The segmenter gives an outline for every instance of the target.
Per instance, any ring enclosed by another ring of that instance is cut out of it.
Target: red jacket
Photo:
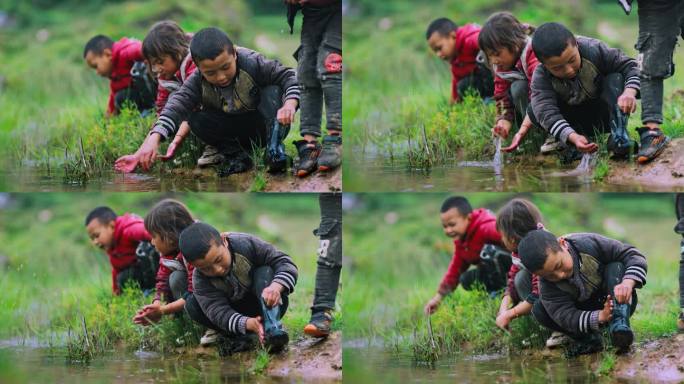
[[[509,96],[509,91],[512,81],[519,80],[526,80],[528,84],[528,98],[531,98],[531,88],[532,76],[539,62],[532,48],[531,39],[529,39],[523,50],[523,53],[519,56],[514,68],[510,71],[501,71],[495,67],[494,70],[495,75],[494,84],[494,98],[496,102],[498,115],[497,120],[504,119],[509,121],[513,121],[515,114],[514,106]]]
[[[112,45],[112,72],[110,76],[110,93],[107,110],[108,114],[114,114],[115,110],[115,106],[114,97],[117,92],[129,87],[132,79],[130,72],[135,61],[143,61],[142,50],[142,45],[140,41],[124,37]]]
[[[141,241],[150,241],[151,237],[144,227],[144,223],[142,219],[135,215],[127,213],[116,218],[114,232],[114,244],[113,248],[107,251],[112,267],[112,286],[114,294],[118,295],[120,292],[120,288],[117,283],[117,277],[119,272],[131,266],[137,262],[136,249],[138,245]]]
[[[162,300],[168,301],[172,296],[172,292],[169,283],[169,278],[172,272],[172,270],[164,265],[162,260],[160,260],[159,268],[156,277],[156,292],[154,300]],[[184,259],[183,255],[179,252],[175,257],[171,256],[162,256],[162,259],[174,259],[181,263],[185,267],[187,274],[187,289],[189,292],[193,292],[192,278],[194,267]]]
[[[470,265],[479,263],[480,259],[480,252],[485,244],[493,244],[499,246],[503,246],[501,236],[496,230],[496,219],[492,212],[482,208],[471,211],[470,218],[470,223],[463,238],[454,240],[455,249],[454,254],[447,270],[440,284],[438,292],[443,295],[450,293],[458,286],[460,275],[468,269]]]
[[[517,289],[515,287],[515,276],[521,269],[520,267],[521,261],[518,254],[514,251],[511,255],[513,262],[508,273],[508,277],[507,286],[505,294],[507,294],[513,299],[513,303],[517,303],[529,299],[526,297],[521,299],[518,295]],[[539,278],[536,274],[532,274],[532,295],[539,297]]]
[[[456,30],[456,38],[455,43],[456,57],[451,61],[452,83],[452,101],[459,102],[460,98],[457,91],[457,85],[459,81],[474,72],[476,68],[476,59],[479,52],[478,38],[481,27],[475,24],[466,24]]]

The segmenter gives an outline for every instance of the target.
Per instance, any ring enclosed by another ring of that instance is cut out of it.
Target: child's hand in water
[[[165,155],[164,155],[160,157],[162,161],[167,161],[173,158],[178,147],[179,146],[175,143],[177,142],[172,142],[168,147]]]
[[[632,294],[635,281],[631,279],[625,279],[619,284],[614,287],[614,293],[616,301],[620,304],[629,303],[631,299]]]
[[[500,312],[496,318],[496,325],[501,329],[505,331],[510,331],[509,327],[510,321],[511,323],[512,318],[508,310],[506,311]]]
[[[613,301],[611,295],[608,295],[604,304],[604,308],[599,312],[599,317],[598,319],[601,324],[605,323],[611,320],[612,316],[613,308]]]
[[[636,90],[632,88],[625,88],[624,92],[618,97],[617,103],[620,109],[623,113],[630,114],[635,112],[637,107]]]
[[[274,281],[273,283],[262,290],[262,297],[267,307],[271,308],[279,303],[281,299],[281,294],[282,286]]]
[[[508,137],[512,124],[510,121],[504,119],[500,119],[492,129],[492,135],[500,137],[504,139]]]
[[[585,153],[592,153],[598,150],[598,145],[589,141],[585,136],[573,132],[569,136],[567,140],[574,144],[579,151]]]
[[[138,156],[134,154],[135,155],[126,155],[119,158],[115,161],[114,167],[116,171],[124,173],[129,173],[134,171],[139,164],[139,160]]]
[[[247,331],[252,332],[258,335],[260,343],[264,343],[264,329],[261,321],[261,317],[258,316],[253,318],[248,318],[245,325]]]

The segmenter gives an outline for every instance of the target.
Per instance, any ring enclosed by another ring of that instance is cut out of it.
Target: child
[[[518,122],[519,128],[510,145],[502,150],[508,152],[515,150],[532,125],[527,112],[529,107],[530,87],[533,73],[539,63],[532,48],[532,40],[531,36],[534,31],[532,26],[520,23],[510,12],[499,12],[490,16],[482,28],[478,37],[479,48],[485,53],[494,73],[494,97],[497,106],[498,114],[496,123],[492,130],[493,134],[504,139],[508,137],[514,121]],[[542,153],[550,152],[556,149],[558,143],[550,136],[550,140],[542,146]]]
[[[436,311],[444,297],[456,289],[460,282],[466,290],[474,289],[476,283],[482,284],[488,292],[492,293],[505,287],[506,281],[506,273],[510,268],[511,260],[509,254],[494,250],[491,246],[503,246],[501,236],[496,229],[496,219],[491,212],[483,208],[473,210],[467,199],[459,196],[452,196],[443,202],[440,216],[444,232],[447,236],[454,239],[454,255],[440,285],[437,293],[424,307],[425,313],[429,315]],[[468,269],[471,264],[475,264],[478,268]],[[483,256],[488,259],[483,261]]]
[[[642,139],[647,145],[647,150],[636,159],[641,163],[646,162],[655,157],[662,151],[668,138],[660,131],[660,126],[663,122],[662,108],[663,104],[663,80],[674,74],[673,54],[679,36],[684,26],[684,3],[680,0],[638,0],[639,36],[635,48],[639,51],[638,60],[641,78],[641,85],[642,107],[641,116],[643,127],[640,131]]]
[[[97,35],[89,40],[85,46],[83,56],[87,64],[92,68],[96,70],[97,74],[110,79],[110,94],[106,112],[107,116],[118,114],[125,101],[131,101],[140,112],[152,108],[155,95],[154,84],[148,77],[141,50],[141,43],[133,39],[123,38],[116,42],[103,35]],[[136,79],[132,78],[135,73]]]
[[[684,332],[684,194],[678,193],[676,196],[676,211],[678,222],[674,229],[676,233],[681,234],[683,238],[680,244],[681,245],[679,269],[679,279],[680,301],[680,310],[677,322],[678,332]]]
[[[105,250],[112,266],[112,287],[114,295],[119,295],[123,286],[129,281],[137,282],[141,289],[146,290],[154,287],[154,275],[156,271],[155,261],[150,259],[150,255],[143,251],[149,243],[151,237],[145,229],[141,218],[132,214],[127,213],[118,217],[111,208],[104,206],[93,209],[87,216],[85,222],[87,232],[93,244],[99,248]]]
[[[156,278],[156,293],[152,304],[146,305],[136,313],[133,319],[134,323],[144,325],[159,321],[162,316],[181,312],[185,309],[191,319],[208,328],[199,344],[206,345],[213,343],[216,339],[215,327],[203,313],[193,293],[192,279],[194,267],[185,260],[178,247],[178,237],[183,230],[194,222],[190,213],[184,205],[176,200],[166,199],[156,204],[145,217],[144,222],[145,228],[150,235],[152,244],[162,256]]]
[[[188,262],[196,268],[193,274],[194,294],[202,309],[211,322],[217,326],[219,330],[233,336],[244,335],[249,332],[257,335],[260,341],[270,347],[272,351],[279,351],[288,344],[288,333],[282,329],[281,319],[288,307],[288,295],[293,292],[297,279],[297,268],[290,257],[273,246],[252,235],[239,233],[220,233],[210,225],[203,223],[193,223],[182,232],[179,240],[180,250]]]
[[[319,198],[319,204],[321,215],[321,221],[319,227],[314,231],[315,235],[320,237],[320,246],[318,254],[314,300],[311,308],[312,314],[309,322],[304,328],[305,334],[315,337],[325,337],[329,335],[333,319],[332,312],[335,308],[335,301],[338,289],[342,264],[342,195],[338,193],[320,193]]]
[[[481,28],[475,24],[467,24],[458,28],[455,23],[447,18],[440,18],[431,22],[426,33],[426,38],[429,46],[439,58],[450,63],[452,75],[451,98],[451,103],[460,102],[467,89],[471,88],[478,92],[481,98],[487,98],[493,96],[493,82],[491,71],[484,65],[477,62],[477,57],[480,51],[478,44],[478,36]]]
[[[546,23],[539,27],[534,35],[532,43],[535,54],[542,64],[535,71],[532,84],[532,122],[550,132],[562,144],[572,145],[565,159],[572,160],[579,157],[580,152],[589,153],[597,151],[598,146],[591,141],[596,130],[610,133],[608,148],[617,157],[627,157],[633,144],[626,132],[627,115],[636,111],[636,97],[640,88],[639,72],[636,61],[626,56],[620,50],[607,47],[603,42],[592,38],[576,37],[565,27],[558,23]],[[641,147],[637,157],[647,156],[651,159],[661,152],[667,140],[656,141],[640,127]]]
[[[542,306],[534,306],[533,313],[536,320],[547,328],[567,334],[578,343],[567,352],[569,356],[594,352],[602,349],[602,339],[599,332],[602,325],[608,325],[613,346],[621,350],[628,350],[633,341],[633,333],[629,325],[629,318],[636,308],[637,300],[635,288],[641,288],[646,282],[647,263],[645,257],[635,248],[615,240],[591,233],[570,234],[557,239],[551,232],[542,229],[529,232],[520,242],[518,249],[522,262],[527,269],[540,277],[539,281]]]
[[[325,171],[339,167],[341,163],[342,149],[342,116],[341,112],[342,98],[342,2],[338,0],[324,0],[314,1],[288,0],[288,21],[292,28],[297,10],[301,8],[303,16],[300,48],[294,53],[298,61],[297,74],[301,88],[301,104],[300,133],[303,139],[295,142],[298,151],[299,161],[297,167],[297,176],[303,177],[316,170]],[[321,116],[323,103],[325,101],[327,134],[323,139],[322,146],[316,139],[321,136]]]
[[[253,146],[263,146],[274,129],[275,120],[289,127],[298,106],[299,89],[294,71],[273,60],[267,59],[257,52],[241,47],[236,47],[224,32],[216,28],[205,28],[195,34],[190,44],[190,50],[193,60],[198,68],[169,99],[150,133],[136,153],[143,169],[148,170],[157,156],[157,150],[161,141],[169,138],[177,132],[182,121],[187,120],[193,133],[204,143],[217,147],[225,159],[221,173],[225,175],[247,171],[252,165],[250,154]],[[121,158],[114,165],[118,168],[124,167],[127,159]],[[287,132],[282,129],[277,140],[280,146]],[[267,158],[272,171],[284,165],[273,163]]]

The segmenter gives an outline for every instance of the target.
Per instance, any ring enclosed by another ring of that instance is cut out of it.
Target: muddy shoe
[[[634,336],[629,324],[629,318],[630,308],[629,304],[617,304],[616,302],[613,311],[613,316],[609,324],[609,332],[613,346],[620,350],[625,350],[629,348],[633,342]]]
[[[201,338],[200,341],[200,345],[202,346],[206,346],[214,344],[217,341],[219,334],[216,330],[211,329],[207,329],[207,330]]]
[[[570,145],[562,149],[559,153],[559,157],[561,164],[566,165],[570,164],[577,160],[581,160],[583,153],[578,150],[574,145]]]
[[[318,338],[326,337],[330,334],[331,326],[333,319],[332,310],[327,310],[319,311],[312,313],[310,321],[304,328],[304,333],[310,336]]]
[[[653,130],[646,127],[641,128],[637,128],[640,138],[640,145],[641,147],[637,155],[637,161],[641,164],[647,163],[657,157],[665,148],[671,139],[664,134],[660,129]]]
[[[294,141],[298,154],[298,159],[296,169],[296,175],[299,177],[305,177],[317,169],[318,165],[318,160],[321,150],[321,145],[317,142],[308,142],[305,140]]]
[[[546,347],[550,349],[556,348],[567,344],[572,341],[571,340],[568,336],[560,332],[556,331],[555,330],[547,340],[546,343]]]
[[[560,142],[556,140],[556,139],[553,135],[549,135],[546,139],[542,146],[540,148],[540,152],[543,154],[548,154],[559,150],[563,148]]]
[[[221,334],[217,337],[216,344],[220,356],[223,357],[229,356],[236,353],[241,352],[254,350],[258,344],[258,335],[251,333],[243,335],[241,334],[237,335],[233,334],[229,335],[225,335]]]
[[[679,332],[684,332],[684,310],[682,310],[679,315],[679,317],[677,321],[677,327]]]
[[[318,161],[318,167],[319,171],[326,171],[334,169],[340,166],[342,154],[342,138],[338,135],[329,135],[324,137],[322,145],[322,149]]]
[[[603,350],[603,344],[601,336],[599,333],[591,333],[579,340],[574,340],[574,342],[567,347],[565,351],[565,357],[570,358],[576,357],[583,354],[588,354],[601,351]]]
[[[219,164],[225,160],[224,154],[223,156],[216,147],[210,145],[206,145],[204,151],[201,156],[197,161],[197,165],[200,167],[205,167],[207,166]]]
[[[252,161],[248,154],[244,152],[238,152],[231,155],[225,155],[226,159],[219,167],[218,172],[219,176],[228,176],[233,174],[245,172],[251,169],[253,165]]]
[[[279,317],[280,315],[280,305],[275,305],[269,309],[263,300],[260,300],[263,316],[263,323],[265,336],[264,345],[268,348],[270,353],[277,353],[283,350],[287,345],[289,341],[288,333],[284,330]]]

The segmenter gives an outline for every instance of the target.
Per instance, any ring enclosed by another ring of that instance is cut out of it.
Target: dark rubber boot
[[[266,152],[266,162],[269,173],[280,173],[286,171],[287,167],[290,162],[290,160],[285,151],[283,140],[287,135],[289,131],[289,126],[283,126],[276,120],[273,125],[270,135],[269,142]]]
[[[262,298],[260,301],[263,314],[263,323],[265,335],[265,343],[271,353],[277,353],[283,350],[289,341],[289,337],[287,333],[283,328],[282,324],[279,318],[280,312],[280,305],[276,305],[268,309]]]
[[[634,336],[629,324],[630,305],[626,303],[624,304],[619,304],[615,303],[613,311],[613,316],[609,325],[609,331],[613,345],[620,350],[624,350],[629,348],[633,342]]]
[[[615,107],[614,116],[610,123],[611,132],[608,141],[608,150],[612,152],[614,158],[627,158],[630,154],[630,149],[632,149],[634,145],[627,132],[628,115],[622,112],[617,105]]]

